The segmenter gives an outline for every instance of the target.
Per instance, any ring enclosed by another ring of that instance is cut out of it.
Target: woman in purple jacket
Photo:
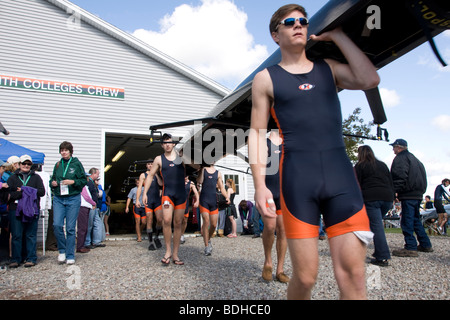
[[[36,265],[37,260],[36,247],[37,233],[40,205],[40,197],[45,196],[45,188],[41,177],[31,170],[32,162],[31,156],[26,155],[20,156],[20,164],[19,169],[10,176],[7,182],[10,194],[9,205],[9,213],[10,225],[12,237],[11,241],[12,253],[10,268],[17,268],[21,262],[25,262],[24,267],[31,267]],[[22,256],[23,251],[25,252],[26,256]],[[25,245],[25,250],[21,249]]]

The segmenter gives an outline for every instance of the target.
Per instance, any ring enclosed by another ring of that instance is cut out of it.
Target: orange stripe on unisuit
[[[281,194],[281,208],[285,230],[286,238],[291,239],[304,239],[318,237],[319,233],[319,226],[310,224],[302,221],[295,217],[293,215],[289,210],[285,204],[283,196]]]
[[[349,218],[343,221],[332,226],[326,228],[326,232],[328,237],[330,238],[344,234],[356,231],[370,231],[370,224],[364,204],[362,209]]]

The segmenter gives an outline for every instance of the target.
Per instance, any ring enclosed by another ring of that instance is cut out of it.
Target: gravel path
[[[263,256],[261,238],[252,239],[251,236],[240,236],[234,239],[222,238],[213,238],[213,256],[204,256],[202,237],[189,237],[180,249],[180,256],[185,262],[185,266],[163,266],[160,261],[164,253],[162,249],[155,251],[147,251],[148,241],[138,243],[134,240],[106,240],[106,247],[94,249],[89,253],[76,255],[76,265],[70,266],[57,264],[57,252],[47,251],[45,256],[38,250],[38,263],[35,267],[0,270],[0,299],[41,300],[187,300],[285,300],[287,285],[274,281],[267,283],[262,280],[261,275]],[[435,236],[431,238],[434,249],[433,253],[419,253],[419,258],[403,258],[393,257],[389,267],[379,268],[368,264],[368,299],[406,300],[410,299],[433,300],[448,300],[450,296],[450,237],[439,237]],[[339,295],[333,273],[327,241],[319,241],[320,266],[318,279],[312,298],[316,300],[337,299]],[[403,236],[399,234],[387,234],[390,250],[403,247]],[[286,274],[291,275],[290,257],[288,253],[285,269]],[[373,251],[371,244],[368,249],[368,258]]]

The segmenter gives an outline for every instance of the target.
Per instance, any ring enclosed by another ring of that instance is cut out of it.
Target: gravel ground
[[[77,254],[75,266],[57,265],[57,252],[49,251],[42,257],[42,251],[38,251],[38,263],[34,268],[0,269],[0,300],[7,300],[205,300],[285,300],[287,285],[274,281],[268,283],[262,280],[261,275],[263,261],[262,242],[261,238],[254,239],[250,236],[240,236],[234,239],[222,238],[213,238],[213,256],[204,256],[202,237],[189,237],[180,249],[180,256],[185,262],[184,266],[169,265],[164,267],[160,261],[164,253],[162,249],[155,251],[147,251],[148,241],[139,243],[134,240],[107,240],[105,248],[97,248],[86,254]],[[450,296],[450,237],[431,237],[434,253],[419,253],[419,258],[405,258],[393,257],[389,267],[378,268],[367,263],[368,287],[368,298],[372,300],[448,300]],[[318,279],[312,298],[316,300],[338,299],[339,295],[333,272],[327,241],[319,241],[320,266]],[[403,236],[399,234],[386,234],[391,250],[403,247]],[[290,257],[288,252],[285,267],[286,274],[291,275]],[[368,246],[368,259],[373,251],[373,246]],[[272,255],[275,259],[275,248]]]

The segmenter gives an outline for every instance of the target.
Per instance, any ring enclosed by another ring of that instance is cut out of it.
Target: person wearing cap
[[[402,215],[401,224],[402,232],[404,236],[405,244],[403,249],[393,250],[392,254],[395,256],[406,257],[418,257],[418,251],[427,252],[433,252],[432,245],[425,231],[420,218],[420,207],[422,199],[427,187],[427,182],[426,171],[423,165],[408,149],[407,141],[403,139],[397,139],[391,145],[396,156],[393,161],[391,167],[391,173],[396,197],[401,203]],[[413,234],[416,234],[417,240]]]
[[[24,267],[31,267],[37,264],[36,244],[37,242],[37,233],[40,205],[40,198],[45,195],[45,188],[41,177],[31,170],[32,160],[29,155],[22,155],[20,159],[19,169],[15,171],[13,175],[9,177],[8,182],[10,198],[8,202],[9,206],[9,213],[11,236],[12,234],[11,243],[12,254],[10,268],[17,268],[19,264],[25,261]]]
[[[18,156],[10,156],[7,160],[8,163],[12,164],[15,168],[16,170],[19,169],[20,159]]]
[[[3,173],[2,180],[4,182],[6,182],[11,175],[18,169],[19,169],[20,158],[17,156],[11,156],[6,160],[8,161],[4,164],[5,168],[5,172]]]

